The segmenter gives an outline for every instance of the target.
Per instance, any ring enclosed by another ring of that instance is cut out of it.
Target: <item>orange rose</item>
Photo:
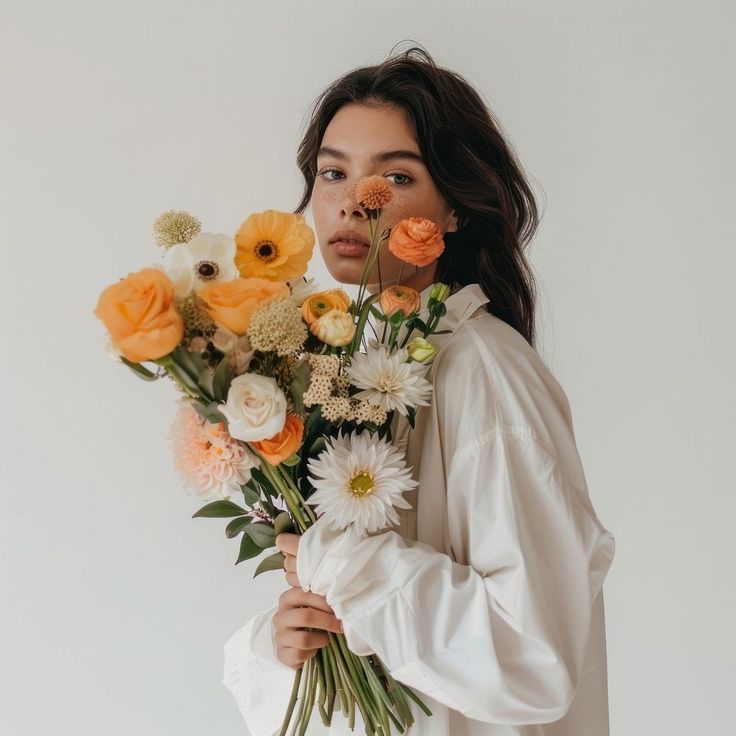
[[[441,233],[437,225],[429,219],[417,217],[410,217],[401,221],[391,228],[388,246],[390,251],[398,258],[416,266],[424,266],[437,259],[444,249],[444,241]]]
[[[305,322],[309,325],[311,325],[324,314],[332,309],[336,309],[346,313],[350,305],[351,299],[347,293],[341,288],[336,288],[308,295],[302,304],[302,315]]]
[[[199,295],[207,305],[207,312],[215,322],[241,337],[248,329],[253,314],[264,300],[276,297],[286,297],[290,295],[289,287],[285,283],[254,277],[250,278],[238,278],[227,281],[214,281],[199,291]]]
[[[381,292],[380,301],[381,308],[386,316],[390,316],[396,312],[401,311],[405,317],[411,313],[418,310],[421,304],[421,300],[419,292],[411,287],[400,285],[393,285],[385,289]]]
[[[174,306],[174,285],[163,270],[150,266],[134,273],[104,289],[100,295],[94,313],[106,326],[113,346],[128,360],[137,363],[147,360],[154,360],[169,354],[183,338],[184,327],[182,318]]]
[[[304,432],[304,424],[298,416],[288,413],[283,429],[271,438],[250,443],[271,465],[275,466],[292,456],[300,448]]]

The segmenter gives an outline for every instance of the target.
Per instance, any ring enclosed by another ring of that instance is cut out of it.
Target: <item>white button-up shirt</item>
[[[414,689],[433,715],[427,716],[410,700],[415,719],[406,736],[609,736],[603,583],[614,556],[615,537],[600,523],[590,499],[575,441],[569,403],[560,385],[522,335],[483,307],[488,300],[478,284],[470,284],[447,297],[447,312],[437,328],[453,332],[429,338],[440,345],[429,375],[434,386],[431,406],[419,408],[414,430],[396,413],[393,438],[404,447],[418,487],[404,495],[413,509],[397,509],[402,524],[370,535],[331,530],[319,519],[300,539],[296,571],[303,588],[325,596],[344,626],[346,641],[355,654],[377,654],[394,678]],[[279,732],[296,672],[276,659],[272,616],[277,604],[252,618],[226,642],[224,684],[232,691],[252,736],[270,736]],[[329,730],[322,723],[315,705],[307,734],[364,734],[360,711],[356,708],[356,730],[351,732],[337,704]],[[423,311],[429,298],[430,287],[421,292]]]

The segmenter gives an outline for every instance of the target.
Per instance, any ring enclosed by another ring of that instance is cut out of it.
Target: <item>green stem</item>
[[[202,395],[202,389],[182,370],[176,364],[170,355],[166,355],[153,361],[155,363],[165,368],[167,372],[175,381],[191,398],[202,399],[209,401],[210,399]]]
[[[286,713],[278,736],[286,736],[286,735],[297,698],[299,688],[302,674],[302,669],[300,668],[296,673],[293,681],[292,690]]]
[[[357,348],[360,342],[368,316],[370,312],[370,308],[374,303],[380,299],[380,293],[376,293],[369,297],[361,308],[360,315],[353,339],[349,345],[348,351],[348,355],[352,355]]]

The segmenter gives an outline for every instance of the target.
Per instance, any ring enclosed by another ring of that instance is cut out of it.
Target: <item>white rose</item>
[[[344,346],[351,342],[355,334],[356,328],[354,321],[354,317],[350,314],[337,309],[331,309],[310,325],[310,329],[315,336],[323,342],[331,346]]]
[[[228,430],[232,437],[248,442],[271,438],[282,430],[285,424],[287,404],[285,395],[273,378],[252,373],[246,373],[232,379],[225,404],[220,404],[219,409],[228,421]]]

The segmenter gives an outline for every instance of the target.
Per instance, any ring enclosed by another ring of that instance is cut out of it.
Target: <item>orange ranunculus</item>
[[[164,271],[154,267],[149,267],[133,273],[104,289],[100,295],[94,313],[106,325],[112,345],[128,360],[136,363],[160,358],[171,352],[183,338],[184,330],[183,319],[174,306],[174,285]]]
[[[442,253],[445,247],[443,237],[436,223],[426,218],[410,217],[400,221],[392,227],[388,245],[389,249],[396,257],[413,265],[422,267],[432,262]]]
[[[199,291],[199,296],[206,302],[208,314],[215,322],[240,336],[244,335],[249,327],[252,315],[264,300],[276,297],[286,297],[290,295],[289,287],[284,282],[276,282],[260,278],[238,278],[228,281],[214,281]]]
[[[386,316],[390,316],[397,311],[401,311],[405,317],[419,309],[421,301],[420,293],[411,287],[402,285],[392,285],[382,291],[380,297],[380,302],[381,308]]]
[[[263,212],[250,215],[240,226],[235,236],[237,248],[235,258],[235,265],[243,278],[257,277],[275,281],[284,281],[302,277],[306,273],[315,243],[314,231],[306,224],[305,216],[273,209],[268,209]]]
[[[297,415],[287,414],[283,429],[271,438],[250,443],[271,465],[275,466],[292,456],[301,446],[304,432],[304,423]]]
[[[341,288],[336,288],[312,294],[306,297],[302,304],[302,315],[305,322],[310,325],[331,309],[337,309],[344,312],[347,312],[351,302],[350,296]]]

